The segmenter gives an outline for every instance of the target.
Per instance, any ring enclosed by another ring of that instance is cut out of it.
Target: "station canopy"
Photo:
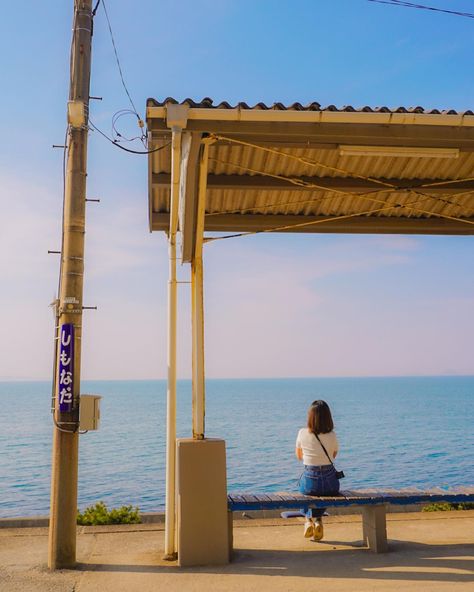
[[[183,234],[183,261],[191,261],[196,230],[197,198],[203,163],[203,147],[207,142],[206,180],[204,230],[214,232],[276,232],[465,235],[474,234],[474,113],[413,108],[360,108],[294,104],[287,106],[279,103],[269,106],[262,103],[252,106],[242,103],[233,106],[225,102],[215,105],[209,98],[197,103],[189,99],[179,103],[170,97],[162,102],[147,100],[147,124],[149,132],[149,218],[151,231],[168,231],[170,219],[172,148],[172,129],[181,129],[179,229]]]

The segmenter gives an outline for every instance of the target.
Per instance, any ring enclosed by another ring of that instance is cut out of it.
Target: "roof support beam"
[[[307,216],[222,214],[205,216],[205,230],[219,232],[245,232],[271,230],[284,226],[303,223],[306,225],[280,232],[323,233],[374,234],[414,234],[437,235],[474,235],[474,217],[466,219],[473,223],[465,223],[441,218],[434,216],[430,218],[383,218],[375,216],[361,216],[342,220],[332,219],[322,216]],[[169,215],[165,213],[152,213],[152,231],[168,230],[169,225]]]
[[[351,125],[340,123],[310,123],[274,122],[217,121],[188,119],[186,131],[198,131],[204,133],[214,133],[236,138],[256,144],[272,143],[284,145],[286,143],[296,144],[306,147],[311,143],[339,145],[343,144],[420,147],[433,147],[442,148],[447,147],[458,148],[463,151],[474,151],[474,126],[440,126],[430,125],[422,126],[400,125],[396,124],[388,125],[357,123]],[[167,129],[163,119],[148,119],[148,129],[161,138]]]
[[[191,293],[192,315],[192,413],[193,439],[203,439],[205,434],[205,382],[204,359],[204,316],[203,287],[203,259],[202,255],[206,200],[207,171],[209,147],[209,140],[204,140],[199,165],[199,186],[198,191],[195,236],[195,247],[191,264]]]
[[[182,143],[180,183],[179,208],[179,227],[182,234],[182,262],[190,262],[195,248],[196,232],[197,196],[198,192],[199,174],[199,159],[201,144],[201,133],[192,132],[183,132]]]
[[[259,175],[222,175],[208,174],[207,185],[209,189],[242,190],[275,191],[313,191],[317,188],[305,186],[304,184],[313,184],[323,189],[334,190],[339,190],[351,193],[360,193],[365,191],[386,190],[383,185],[362,179],[347,177],[317,177],[311,176],[293,177],[295,182],[301,182],[301,185],[280,179]],[[417,187],[422,191],[432,195],[443,194],[454,194],[470,190],[474,191],[474,179],[460,182],[451,182],[441,179],[393,179],[379,178],[380,183],[387,183],[402,190]],[[170,186],[171,175],[166,173],[155,173],[152,177],[152,182],[154,186],[166,188]],[[434,183],[441,183],[438,185],[432,185]],[[426,187],[422,185],[430,185]]]
[[[166,460],[166,495],[165,506],[166,510],[165,523],[165,558],[170,559],[175,558],[177,548],[175,532],[176,504],[176,412],[177,332],[177,289],[176,266],[176,236],[178,224],[181,148],[182,132],[178,122],[172,127],[171,195],[170,214],[166,230],[168,234],[169,254],[168,309],[168,369],[167,402]]]

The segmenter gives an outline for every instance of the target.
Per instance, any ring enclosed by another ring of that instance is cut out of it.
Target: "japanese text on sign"
[[[59,412],[71,412],[73,401],[73,392],[74,376],[73,372],[74,352],[74,324],[62,324],[60,331],[59,361],[58,380],[58,388]]]

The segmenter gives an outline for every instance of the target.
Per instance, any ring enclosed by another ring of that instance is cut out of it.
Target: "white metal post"
[[[198,439],[204,439],[205,431],[205,382],[204,359],[204,313],[203,290],[203,261],[202,254],[206,196],[209,143],[205,141],[200,162],[196,226],[196,238],[195,249],[191,267],[192,333],[192,383],[193,405],[193,438]]]
[[[177,355],[177,291],[176,268],[177,253],[176,246],[176,237],[178,217],[181,134],[181,129],[173,127],[172,132],[172,163],[170,223],[169,237],[169,273],[168,296],[168,376],[167,399],[167,429],[166,452],[166,480],[165,535],[165,559],[172,560],[176,558],[176,480],[176,381],[177,373],[176,369]]]
[[[205,391],[204,368],[204,348],[203,344],[204,338],[203,313],[203,262],[202,256],[193,260],[191,269],[192,305],[192,396],[193,416],[192,420],[193,426],[193,438],[198,439],[204,439],[205,425]]]

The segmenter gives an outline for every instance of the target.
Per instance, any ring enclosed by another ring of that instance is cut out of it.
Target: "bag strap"
[[[318,441],[323,449],[331,465],[334,466],[334,464],[327,451],[325,447],[321,441],[318,435],[314,432],[313,432]]]

